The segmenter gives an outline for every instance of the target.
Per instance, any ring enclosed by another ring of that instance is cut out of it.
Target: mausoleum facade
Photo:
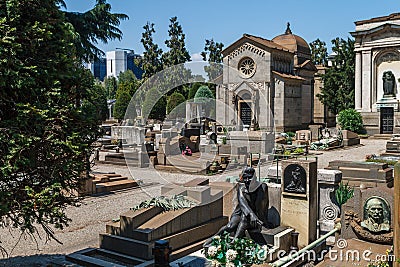
[[[217,87],[216,97],[218,102],[223,104],[217,105],[216,120],[234,131],[246,129],[271,131],[274,125],[277,131],[292,131],[306,128],[313,121],[314,83],[314,75],[317,70],[311,59],[310,48],[304,39],[292,33],[288,24],[286,32],[270,40],[248,34],[244,34],[241,38],[229,46],[222,52],[224,67],[222,84]]]
[[[400,75],[400,13],[396,13],[388,16],[374,18],[355,22],[356,27],[354,32],[351,33],[355,40],[355,51],[356,55],[355,70],[355,107],[357,111],[361,112],[366,129],[369,134],[388,134],[400,132],[400,112],[399,108],[400,92],[398,87]]]

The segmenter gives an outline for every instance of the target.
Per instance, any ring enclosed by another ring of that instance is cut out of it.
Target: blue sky
[[[237,40],[245,33],[256,35],[267,39],[271,39],[285,31],[287,21],[291,24],[292,33],[302,36],[308,43],[318,38],[324,41],[330,46],[330,41],[336,37],[346,38],[350,36],[349,32],[355,29],[354,21],[368,19],[374,17],[388,15],[392,13],[400,12],[400,0],[338,0],[331,1],[319,0],[288,0],[284,1],[276,0],[253,1],[249,0],[235,1],[205,0],[201,1],[187,0],[153,0],[149,1],[119,0],[107,0],[112,6],[113,12],[128,14],[130,19],[121,23],[120,27],[124,35],[122,41],[114,41],[107,44],[99,44],[100,48],[105,51],[113,50],[118,47],[134,49],[136,53],[143,53],[143,48],[140,42],[143,27],[147,21],[154,23],[156,32],[153,38],[162,49],[166,50],[164,43],[168,36],[169,17],[177,16],[186,36],[186,45],[189,52],[197,60],[197,54],[203,51],[205,40],[212,38],[216,41],[224,43],[225,47]],[[65,0],[68,10],[83,12],[93,7],[95,0]]]

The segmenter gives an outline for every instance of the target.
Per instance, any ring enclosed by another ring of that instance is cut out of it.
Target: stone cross
[[[395,164],[394,191],[394,238],[393,242],[394,246],[394,253],[396,260],[400,259],[400,163]],[[398,263],[394,263],[394,267],[400,267],[400,263],[396,262]]]

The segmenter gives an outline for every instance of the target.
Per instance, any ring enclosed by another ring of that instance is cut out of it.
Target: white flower
[[[233,261],[236,257],[237,256],[237,252],[235,250],[229,249],[228,249],[226,253],[226,257],[228,261]]]
[[[213,237],[213,240],[217,240],[217,241],[221,239],[222,238],[218,235],[217,235]]]
[[[214,267],[218,267],[222,265],[218,262],[219,261],[214,260],[211,262],[211,266]]]
[[[269,250],[267,245],[264,245],[260,248],[263,250],[268,252]]]
[[[215,256],[217,252],[217,247],[213,246],[210,246],[207,251],[208,255],[211,257]]]
[[[232,262],[230,262],[228,261],[225,266],[228,267],[235,267],[235,264]]]

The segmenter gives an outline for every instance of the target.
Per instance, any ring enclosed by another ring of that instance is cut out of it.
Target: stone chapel
[[[356,55],[355,66],[355,108],[362,114],[364,125],[368,134],[391,134],[400,132],[400,112],[399,108],[400,92],[399,88],[400,68],[400,13],[396,13],[389,15],[355,22],[355,31],[351,33],[355,40],[355,51]]]
[[[270,40],[255,36],[246,34],[222,51],[224,67],[221,84],[217,87],[216,100],[221,102],[225,105],[217,105],[216,119],[229,129],[240,131],[246,129],[271,131],[274,126],[277,131],[294,131],[300,129],[306,129],[310,123],[313,123],[314,89],[314,74],[318,71],[311,59],[311,53],[308,43],[300,36],[293,34],[288,23],[285,33]]]

